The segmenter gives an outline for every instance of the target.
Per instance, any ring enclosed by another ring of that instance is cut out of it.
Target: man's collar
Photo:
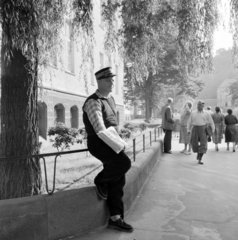
[[[109,93],[107,97],[103,96],[98,90],[98,88],[95,93],[96,93],[99,98],[102,98],[107,99],[111,97],[111,93]]]
[[[204,111],[205,110],[200,110],[202,111],[197,110],[198,113],[203,113]]]

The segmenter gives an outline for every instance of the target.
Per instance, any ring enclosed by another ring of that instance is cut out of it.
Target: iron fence
[[[87,149],[82,149],[78,150],[74,150],[61,152],[46,153],[34,155],[28,155],[17,157],[19,156],[7,157],[0,157],[0,161],[27,159],[38,158],[43,160],[44,167],[45,181],[46,190],[49,195],[53,194],[55,190],[56,169],[57,163],[57,159],[59,156],[76,153],[85,152],[89,150]],[[162,135],[162,130],[161,126],[159,126],[150,131],[149,132],[149,136],[146,136],[146,132],[132,139],[132,145],[127,148],[126,152],[130,158],[131,160],[136,161],[136,155],[142,151],[145,152],[146,147],[152,145],[152,132],[154,132],[154,141]],[[52,189],[49,189],[46,162],[45,158],[50,156],[54,156],[54,165]],[[103,165],[101,164],[82,176],[78,179],[74,180],[74,182],[69,184],[61,190],[63,190],[69,187],[74,184],[74,183],[79,181],[88,175],[95,171],[100,167]],[[139,139],[142,137],[142,140]],[[148,140],[149,138],[149,141],[145,141]],[[138,140],[140,141],[135,141]]]

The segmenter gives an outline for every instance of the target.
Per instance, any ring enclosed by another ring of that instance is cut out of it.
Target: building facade
[[[117,107],[117,118],[119,125],[122,125],[124,121],[123,85],[124,72],[123,59],[119,56],[118,49],[108,56],[104,48],[104,38],[106,29],[104,27],[101,11],[102,1],[94,0],[93,6],[94,34],[95,41],[93,45],[92,54],[93,62],[92,60],[84,61],[84,55],[85,45],[71,38],[71,25],[70,21],[65,20],[65,25],[62,31],[63,36],[62,53],[52,58],[51,65],[44,73],[42,77],[42,85],[39,91],[39,100],[38,104],[39,110],[39,128],[40,136],[46,139],[48,128],[54,126],[58,122],[62,122],[69,127],[79,128],[84,127],[82,119],[82,106],[87,97],[97,90],[97,83],[94,74],[95,72],[104,67],[111,66],[113,70],[116,74],[115,79],[115,84],[113,94]],[[115,26],[119,27],[120,22],[118,18],[115,21]]]

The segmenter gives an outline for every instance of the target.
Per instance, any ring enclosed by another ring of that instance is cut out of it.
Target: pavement
[[[126,233],[106,228],[99,231],[92,232],[76,240],[238,240],[238,193],[237,189],[238,183],[238,147],[235,153],[226,150],[226,143],[220,144],[219,152],[214,151],[214,143],[209,143],[209,149],[207,153],[203,158],[204,165],[198,165],[196,158],[196,154],[186,155],[180,153],[184,145],[178,143],[178,138],[173,138],[172,146],[173,154],[164,154],[161,161],[156,165],[145,185],[130,211],[126,216],[126,221],[134,226],[134,232],[130,233]]]

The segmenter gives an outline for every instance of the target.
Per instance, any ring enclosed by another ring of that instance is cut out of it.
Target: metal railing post
[[[155,143],[156,141],[156,127],[154,130],[155,138]]]
[[[143,152],[145,152],[145,134],[143,134]]]
[[[150,147],[152,144],[152,135],[150,130]]]
[[[135,148],[136,139],[134,137],[133,142],[133,159],[135,162],[135,155],[136,157]]]

